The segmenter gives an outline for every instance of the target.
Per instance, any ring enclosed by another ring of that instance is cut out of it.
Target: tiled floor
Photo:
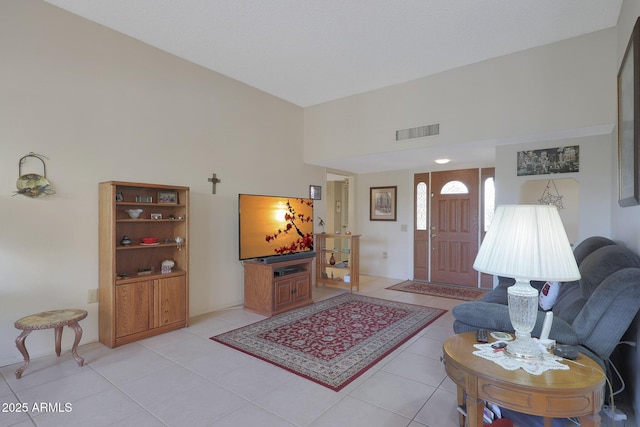
[[[28,412],[0,412],[0,426],[180,426],[207,426],[222,427],[249,426],[272,427],[288,426],[439,427],[457,426],[455,385],[447,378],[440,359],[442,341],[452,333],[453,316],[448,312],[340,392],[335,392],[269,364],[210,340],[211,336],[260,320],[262,316],[234,308],[193,318],[190,327],[113,349],[94,343],[83,345],[78,350],[86,365],[80,369],[67,351],[60,357],[43,357],[32,360],[22,379],[16,381],[14,373],[21,363],[0,368],[0,402],[7,408],[16,408],[11,404],[27,403]],[[384,289],[399,280],[362,276],[360,294],[451,310],[460,301]],[[334,288],[314,288],[314,299],[319,300],[344,291]],[[33,403],[46,405],[40,412]]]

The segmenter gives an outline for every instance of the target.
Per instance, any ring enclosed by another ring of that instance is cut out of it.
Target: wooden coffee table
[[[82,336],[82,329],[78,323],[81,320],[87,317],[87,311],[78,309],[65,309],[43,312],[30,315],[17,320],[13,325],[18,329],[23,330],[16,340],[16,346],[24,358],[24,364],[15,373],[17,379],[20,379],[23,373],[29,365],[30,359],[25,343],[27,336],[34,330],[55,329],[55,347],[56,355],[59,357],[61,353],[61,340],[63,327],[67,326],[73,329],[75,333],[75,338],[71,352],[79,366],[83,366],[84,359],[78,355],[77,348]]]
[[[472,354],[476,350],[472,345],[477,344],[475,332],[454,335],[443,343],[443,358],[447,375],[457,384],[458,403],[459,407],[465,407],[470,427],[483,427],[483,408],[487,401],[515,411],[544,417],[544,427],[551,427],[553,418],[579,417],[581,427],[600,427],[600,418],[598,414],[602,406],[605,377],[599,364],[581,353],[574,363],[567,361],[570,370],[549,370],[540,375],[532,375],[521,369],[510,371],[503,368],[494,362]],[[464,427],[464,414],[459,415],[460,426]]]

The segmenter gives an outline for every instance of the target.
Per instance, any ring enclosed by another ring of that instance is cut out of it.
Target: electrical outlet
[[[94,303],[98,303],[98,298],[99,300],[98,293],[98,289],[90,289],[88,290],[87,303],[89,304]]]
[[[387,259],[387,252],[385,251],[382,252],[382,257],[383,259]]]

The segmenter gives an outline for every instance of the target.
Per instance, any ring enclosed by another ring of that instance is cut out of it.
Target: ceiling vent
[[[434,124],[430,125],[422,126],[406,129],[396,131],[396,141],[418,138],[429,136],[439,135],[439,124]]]

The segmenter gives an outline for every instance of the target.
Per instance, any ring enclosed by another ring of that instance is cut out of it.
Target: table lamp
[[[514,278],[517,282],[508,288],[508,307],[510,319],[517,339],[507,345],[506,354],[521,358],[540,358],[542,353],[530,335],[535,325],[538,308],[538,291],[530,285],[529,280],[546,281],[565,281],[578,280],[581,276],[556,206],[550,205],[506,205],[497,207],[493,219],[479,250],[473,266],[478,271],[489,274]]]

